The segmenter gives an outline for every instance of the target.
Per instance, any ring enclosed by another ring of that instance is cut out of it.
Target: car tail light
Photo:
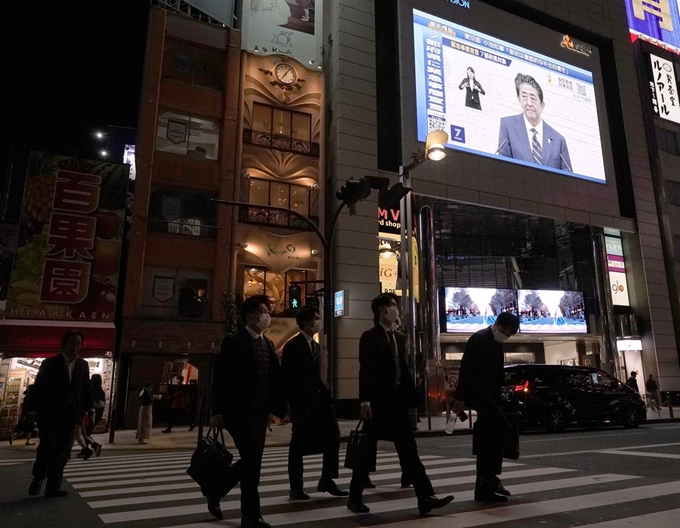
[[[529,381],[525,381],[523,384],[515,385],[514,391],[517,392],[525,392],[525,393],[529,392]]]

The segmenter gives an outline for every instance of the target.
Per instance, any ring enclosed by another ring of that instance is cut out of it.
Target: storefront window
[[[204,193],[191,193],[165,189],[157,189],[152,192],[149,211],[149,229],[154,232],[167,233],[207,238],[214,238],[216,215],[215,206],[211,199],[212,195]]]
[[[249,204],[268,205],[290,209],[302,215],[308,217],[310,213],[310,192],[309,188],[302,186],[251,178],[250,187]],[[249,208],[247,221],[252,222],[291,227],[305,227],[304,222],[289,213],[282,211],[273,211],[257,208]]]
[[[210,277],[208,273],[202,272],[194,272],[164,268],[146,268],[145,273],[145,291],[144,302],[140,309],[140,316],[145,318],[160,319],[208,319],[210,315],[210,310],[208,294],[210,283]]]
[[[224,82],[224,67],[225,57],[223,52],[199,47],[174,40],[169,38],[165,42],[162,73],[163,77],[177,81],[192,84],[198,86],[222,91]]]
[[[156,150],[163,152],[187,156],[192,159],[205,160],[218,160],[219,137],[220,133],[218,122],[214,120],[172,112],[165,110],[160,110],[158,119],[156,143]]]
[[[303,154],[317,155],[316,145],[311,142],[311,115],[270,106],[259,103],[253,103],[253,119],[252,130],[246,130],[246,142],[266,147]]]
[[[308,280],[308,272],[300,270],[290,270],[283,274],[276,273],[263,267],[245,267],[244,272],[243,293],[245,298],[255,295],[267,295],[272,301],[272,313],[279,314],[286,312],[289,308],[288,290],[292,283],[298,283],[301,289],[301,298],[305,298],[307,289],[304,282]]]

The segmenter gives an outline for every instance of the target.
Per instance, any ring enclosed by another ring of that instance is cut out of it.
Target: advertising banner
[[[323,18],[323,0],[244,0],[242,18],[242,49],[262,55],[282,54],[296,59],[310,69],[321,69],[322,26]],[[284,85],[290,81],[282,77],[281,81]]]
[[[680,53],[680,14],[678,0],[625,0],[629,28],[633,41],[639,38],[676,53]]]
[[[605,169],[594,78],[592,72],[538,52],[414,9],[413,15],[418,138],[422,142],[431,130],[445,130],[451,138],[446,146],[490,157],[501,158],[522,165],[606,184]],[[564,35],[561,46],[581,55],[591,56],[593,49]]]
[[[497,316],[504,312],[517,313],[517,291],[509,289],[479,288],[467,288],[445,287],[446,332],[458,332],[473,333],[495,323]]]
[[[650,53],[651,73],[650,86],[652,93],[652,103],[655,114],[661,118],[680,124],[680,99],[678,95],[677,86],[673,63]]]
[[[576,291],[544,290],[518,290],[520,325],[520,333],[587,333],[587,325],[585,317],[584,300],[583,293]]]
[[[613,304],[619,306],[630,306],[624,256],[622,242],[620,238],[606,235],[605,239],[607,256],[607,262],[612,299]]]
[[[127,165],[57,155],[32,152],[30,156],[22,209],[16,255],[7,302],[6,316],[11,318],[52,320],[113,321],[115,306],[129,170]]]

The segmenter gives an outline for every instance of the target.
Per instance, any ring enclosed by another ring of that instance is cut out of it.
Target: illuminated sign
[[[630,306],[627,281],[622,242],[620,238],[606,235],[605,239],[607,256],[607,263],[612,300],[613,304],[619,306]]]
[[[624,340],[617,340],[617,349],[619,352],[630,351],[642,351],[642,344],[641,340],[637,339],[626,339]]]
[[[672,62],[650,54],[650,58],[652,71],[652,77],[650,81],[650,86],[652,93],[652,102],[655,114],[662,118],[676,123],[680,123],[680,101],[678,100],[677,85],[674,71],[674,67]]]
[[[561,46],[586,56],[591,56],[593,52],[591,47],[579,42],[572,38],[568,35],[564,35],[563,40],[562,38]]]
[[[625,0],[628,23],[633,42],[639,38],[676,53],[680,54],[680,14],[678,0]]]
[[[334,293],[334,313],[335,317],[340,317],[348,315],[347,310],[346,301],[347,299],[346,290],[341,290]]]

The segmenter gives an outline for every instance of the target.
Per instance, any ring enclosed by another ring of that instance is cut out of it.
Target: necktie
[[[311,352],[315,367],[318,367],[318,357],[317,344],[313,339],[310,343],[311,348]]]
[[[542,164],[542,148],[539,142],[538,137],[538,131],[534,128],[529,129],[533,134],[531,148],[534,161],[538,164]]]
[[[400,385],[401,379],[400,364],[398,350],[398,346],[393,331],[388,331],[387,333],[392,353],[393,359],[395,363],[396,371],[396,377],[395,381],[396,385]]]

